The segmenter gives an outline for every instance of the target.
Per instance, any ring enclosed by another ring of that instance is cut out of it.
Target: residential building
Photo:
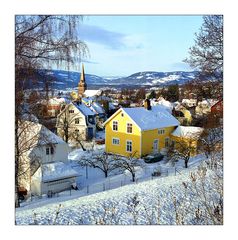
[[[19,174],[19,187],[26,189],[28,193],[39,195],[46,194],[50,192],[59,192],[66,189],[70,189],[72,184],[74,184],[78,175],[76,172],[67,165],[69,149],[68,144],[41,124],[35,122],[25,121],[21,121],[19,124],[19,135],[18,146],[21,150],[21,154],[19,160],[19,168],[23,174]],[[61,166],[61,171],[57,171],[56,166]]]
[[[110,153],[126,156],[133,154],[137,157],[141,157],[148,154],[161,152],[169,146],[170,139],[170,135],[174,130],[180,124],[178,120],[174,117],[166,110],[161,106],[151,106],[148,98],[145,102],[144,107],[128,108],[121,108],[117,111],[104,123],[105,129],[105,152]]]
[[[63,98],[59,98],[55,97],[47,100],[43,100],[38,103],[38,104],[40,107],[40,116],[44,118],[52,118],[56,117],[59,113],[63,105],[66,104],[66,100]]]
[[[212,105],[211,109],[211,113],[218,115],[222,117],[223,115],[223,99],[220,100],[216,103],[213,105]]]
[[[186,149],[187,147],[187,150],[191,151],[191,155],[193,155],[197,154],[197,148],[198,140],[203,131],[203,128],[199,127],[185,126],[178,126],[171,134],[171,142],[174,147],[178,149],[181,148]]]
[[[91,139],[95,137],[96,126],[95,125],[95,114],[92,110],[79,100],[80,101],[74,102],[69,103],[71,104],[67,104],[57,117],[57,125],[56,123],[57,130],[57,134],[67,142],[72,140],[72,142],[77,141],[77,139],[83,140],[87,140]]]

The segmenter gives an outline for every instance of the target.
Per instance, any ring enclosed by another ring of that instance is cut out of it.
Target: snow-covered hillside
[[[127,83],[131,85],[139,85],[152,86],[158,85],[179,84],[183,84],[187,82],[195,79],[198,74],[198,72],[197,71],[189,72],[180,71],[170,72],[157,72],[148,71],[144,72],[139,72],[131,75],[125,78],[118,79],[120,83],[123,84]]]
[[[22,225],[29,224],[108,224],[126,225],[131,224],[215,224],[207,216],[207,210],[204,206],[204,198],[201,194],[197,194],[194,188],[194,178],[191,178],[190,170],[176,176],[170,176],[140,183],[126,186],[111,190],[87,196],[66,201],[53,203],[40,207],[34,209],[20,208],[16,210],[16,224]],[[213,171],[205,171],[202,167],[198,175],[192,175],[201,177],[201,183],[197,177],[196,185],[198,190],[205,186],[207,204],[215,205],[219,200],[219,196],[217,192],[217,185],[213,182]]]
[[[145,72],[139,72],[126,77],[114,76],[106,76],[102,77],[90,74],[85,74],[86,81],[89,89],[98,89],[102,87],[113,86],[117,87],[147,86],[153,86],[173,84],[183,84],[196,78],[198,71],[188,72],[179,71],[171,72],[155,72],[147,71]],[[59,70],[38,70],[37,76],[39,79],[37,86],[27,86],[30,87],[44,88],[44,81],[48,81],[54,89],[60,89],[73,88],[77,87],[80,77],[80,72],[75,72]]]

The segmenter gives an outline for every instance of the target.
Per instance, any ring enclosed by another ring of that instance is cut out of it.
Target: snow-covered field
[[[198,205],[204,212],[201,199],[195,194],[190,191],[188,195],[185,190],[190,188],[191,184],[189,170],[180,175],[166,177],[126,186],[116,189],[87,196],[66,201],[49,204],[39,208],[25,210],[20,208],[16,210],[16,224],[22,225],[31,224],[62,224],[66,225],[71,224],[117,224],[121,225],[136,224],[176,224],[178,220],[175,214],[181,212],[182,220],[184,224],[199,224],[198,220],[195,215],[195,209]],[[212,184],[209,172],[206,177],[206,188],[211,194],[214,200],[216,197],[215,185]],[[177,205],[176,212],[174,202],[175,200]],[[204,223],[212,224],[208,220]]]
[[[16,224],[22,225],[29,224],[108,224],[124,225],[131,224],[199,224],[202,220],[195,217],[194,212],[196,207],[201,206],[201,199],[191,191],[188,195],[186,192],[191,184],[190,171],[195,171],[205,157],[201,154],[191,159],[190,167],[184,170],[182,161],[177,162],[176,166],[172,166],[164,161],[152,164],[147,164],[142,168],[138,168],[136,174],[137,182],[132,184],[130,174],[126,172],[121,173],[117,172],[111,173],[107,179],[99,169],[87,168],[87,178],[85,168],[78,167],[75,161],[83,156],[90,157],[91,152],[85,152],[78,149],[69,154],[70,163],[81,175],[78,179],[78,183],[82,187],[77,191],[61,193],[60,197],[50,198],[44,198],[31,202],[25,202],[21,207],[16,210]],[[210,178],[210,174],[206,174],[207,180],[206,187],[212,195],[210,199],[217,199],[215,188]],[[168,173],[152,180],[151,175],[158,167],[162,173]],[[98,146],[95,150],[98,154],[103,150],[103,146]],[[175,216],[179,210],[181,212],[182,220]],[[202,224],[211,224],[212,222],[203,219]],[[176,199],[177,208],[175,212],[175,199]],[[175,167],[178,171],[175,173]],[[95,192],[99,193],[93,194]]]

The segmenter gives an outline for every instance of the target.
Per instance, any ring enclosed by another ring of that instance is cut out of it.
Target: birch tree
[[[195,33],[195,44],[189,50],[189,57],[184,61],[189,63],[191,67],[196,68],[201,71],[201,76],[210,76],[214,77],[219,80],[222,80],[223,74],[223,15],[209,15],[203,17],[203,23],[200,29],[199,33]]]
[[[67,67],[68,70],[75,62],[79,62],[83,56],[88,55],[88,49],[85,43],[81,41],[78,32],[82,20],[82,16],[68,15],[61,16],[51,15],[16,15],[15,20],[15,182],[16,202],[16,206],[18,206],[18,192],[17,190],[19,186],[18,178],[20,166],[21,147],[20,146],[19,132],[21,132],[19,124],[23,114],[27,112],[29,114],[32,112],[28,102],[26,104],[26,98],[27,88],[31,87],[34,85],[38,86],[39,82],[39,77],[36,76],[39,74],[39,69],[49,69],[55,66]],[[46,75],[42,75],[40,79],[47,80]]]

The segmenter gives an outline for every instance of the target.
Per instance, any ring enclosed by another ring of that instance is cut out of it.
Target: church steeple
[[[82,69],[80,79],[78,86],[78,96],[82,96],[86,89],[87,89],[87,85],[85,80],[84,65],[83,63],[82,65]]]

